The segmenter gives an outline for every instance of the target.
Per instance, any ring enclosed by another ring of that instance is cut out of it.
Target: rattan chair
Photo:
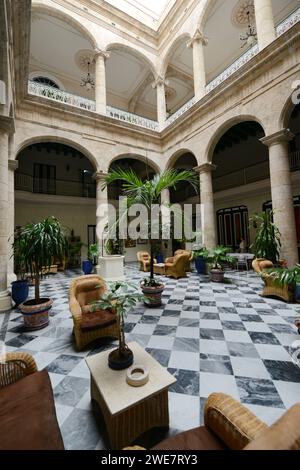
[[[37,371],[37,367],[35,362],[32,356],[26,353],[16,352],[4,354],[0,356],[0,388],[7,386],[14,383],[28,375],[32,374]]]
[[[150,262],[151,258],[150,254],[146,251],[141,251],[137,252],[137,258],[140,265],[140,271],[147,272],[151,271],[150,270]],[[154,264],[157,264],[157,260],[155,258],[154,260]]]
[[[182,254],[178,255],[174,256],[176,257],[167,258],[166,261],[165,266],[165,270],[166,276],[173,277],[177,279],[187,277],[186,270],[187,263],[189,262],[189,255],[187,254]]]
[[[186,263],[186,270],[187,272],[191,272],[192,270],[191,266],[191,262],[193,258],[193,252],[188,250],[178,249],[180,250],[175,251],[174,256],[177,256],[183,254],[187,254],[189,257]]]
[[[72,315],[74,326],[73,333],[74,331],[76,346],[77,350],[82,350],[86,345],[99,338],[107,337],[118,338],[119,332],[118,322],[116,322],[111,325],[104,327],[100,327],[87,331],[83,331],[81,327],[82,323],[82,308],[87,306],[92,302],[100,299],[102,294],[106,291],[107,288],[104,280],[99,275],[86,275],[74,279],[71,283],[69,293],[69,307]]]
[[[293,291],[291,287],[285,285],[281,286],[276,283],[273,276],[269,273],[263,271],[266,269],[270,269],[274,266],[272,262],[263,258],[258,258],[260,259],[256,259],[252,262],[252,266],[255,272],[260,275],[265,285],[263,290],[260,296],[267,297],[276,297],[286,302],[292,302],[294,295]]]

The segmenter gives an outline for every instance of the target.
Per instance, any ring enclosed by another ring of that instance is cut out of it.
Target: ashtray
[[[127,371],[126,378],[127,383],[132,386],[137,387],[143,386],[144,385],[148,382],[149,378],[149,372],[144,366],[140,365],[135,365],[130,367]]]

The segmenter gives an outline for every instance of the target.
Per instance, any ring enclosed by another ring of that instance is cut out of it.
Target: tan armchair
[[[86,275],[74,279],[71,283],[69,291],[69,307],[73,318],[74,326],[74,331],[76,346],[77,350],[82,350],[86,345],[99,338],[108,337],[118,338],[119,328],[115,317],[108,318],[109,314],[105,317],[102,325],[86,329],[83,328],[85,313],[90,311],[91,309],[89,304],[94,301],[99,300],[107,288],[103,279],[97,275]]]
[[[173,277],[177,279],[180,278],[187,277],[186,272],[186,268],[187,264],[189,261],[189,255],[187,254],[181,254],[179,255],[174,256],[176,257],[167,258],[166,261],[165,266],[165,270],[166,276],[168,276]]]
[[[286,302],[293,302],[293,292],[290,286],[281,286],[276,283],[273,276],[263,270],[270,269],[274,266],[272,262],[263,258],[258,258],[260,259],[256,259],[252,262],[252,266],[255,272],[260,275],[265,285],[263,291],[261,295],[265,297],[277,297]]]
[[[150,270],[150,262],[151,258],[150,254],[146,251],[141,251],[137,252],[137,257],[138,261],[140,264],[140,271],[149,272]],[[154,260],[154,264],[158,263],[157,262],[155,258]]]
[[[199,427],[173,436],[156,445],[152,450],[180,451],[215,450],[300,450],[300,429],[299,425],[300,415],[300,404],[294,406],[288,411],[273,425],[269,427],[244,406],[234,399],[229,396],[222,393],[215,393],[210,396],[205,404],[204,419],[204,426]],[[141,447],[126,448],[129,450],[146,450]]]
[[[186,270],[187,272],[191,272],[192,270],[191,266],[191,262],[193,258],[193,254],[192,251],[180,249],[176,251],[175,250],[174,256],[180,255],[181,254],[185,254],[189,255],[189,258],[186,264]]]

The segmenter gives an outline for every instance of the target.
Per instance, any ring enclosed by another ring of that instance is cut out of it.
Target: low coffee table
[[[154,264],[154,273],[160,275],[165,275],[165,264],[163,263],[157,263],[159,264]]]
[[[132,387],[126,383],[126,370],[120,371],[111,370],[108,366],[108,356],[111,351],[105,351],[101,353],[87,358],[86,361],[91,373],[91,398],[99,404],[106,424],[110,443],[112,449],[121,449],[131,444],[141,434],[154,427],[169,427],[168,387],[176,382],[176,379],[137,343],[133,342],[128,344],[134,355],[134,364],[146,367],[149,371],[149,382],[141,387]]]

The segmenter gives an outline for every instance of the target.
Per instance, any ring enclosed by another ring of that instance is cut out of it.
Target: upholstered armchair
[[[299,425],[300,415],[300,404],[293,406],[290,410],[286,411],[280,419],[270,427],[269,427],[244,406],[234,399],[229,396],[222,393],[215,393],[210,395],[205,405],[204,418],[204,426],[200,427],[174,435],[155,446],[151,450],[180,451],[225,450],[300,450],[300,429]],[[145,450],[143,447],[135,446],[124,450]]]
[[[116,315],[111,312],[104,311],[98,312],[93,312],[90,303],[94,301],[99,300],[107,288],[103,279],[97,275],[86,275],[74,279],[71,283],[69,291],[69,307],[72,315],[74,326],[74,331],[76,346],[77,350],[82,350],[86,345],[99,338],[108,337],[118,338],[118,334],[119,330]]]
[[[192,270],[191,266],[191,262],[193,258],[193,253],[191,251],[187,250],[180,249],[176,251],[175,250],[174,256],[181,255],[181,254],[185,254],[189,255],[189,258],[186,264],[186,270],[187,272],[191,272]]]
[[[273,276],[269,273],[264,271],[267,269],[271,269],[274,266],[272,262],[263,258],[259,258],[252,261],[252,266],[255,272],[260,275],[265,285],[263,291],[261,295],[264,297],[277,297],[286,302],[293,302],[293,291],[290,286],[285,285],[281,286],[276,283]]]
[[[187,277],[186,272],[187,263],[189,262],[189,255],[187,254],[180,254],[173,257],[167,258],[165,264],[165,268],[166,276],[168,276],[173,277],[177,279],[180,278]]]
[[[140,262],[140,271],[149,272],[150,270],[150,262],[151,258],[150,254],[146,251],[140,251],[137,253],[137,257],[139,264]],[[157,262],[155,258],[154,260],[154,264],[158,263]]]

